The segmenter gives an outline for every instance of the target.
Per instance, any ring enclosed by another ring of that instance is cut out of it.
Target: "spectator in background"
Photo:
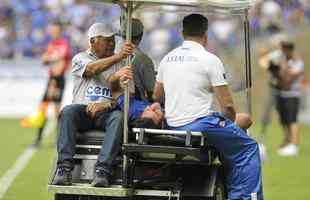
[[[13,24],[13,15],[14,17],[13,9],[10,7],[8,2],[5,1],[1,4],[0,2],[0,47],[1,45],[0,52],[0,58],[12,58],[14,54],[14,51],[12,47],[12,42],[13,44],[15,37],[14,39]]]
[[[298,155],[299,134],[298,117],[299,107],[300,103],[301,89],[301,81],[303,80],[304,66],[303,60],[295,53],[295,47],[294,43],[287,41],[281,43],[281,50],[283,55],[283,59],[279,64],[279,69],[276,76],[279,82],[280,93],[277,99],[277,108],[280,118],[284,133],[284,141],[282,147],[278,150],[278,154],[282,156],[293,156]]]
[[[46,43],[44,30],[48,20],[58,18],[67,24],[65,32],[69,33],[69,39],[74,53],[86,48],[82,41],[86,41],[85,33],[88,26],[95,22],[104,20],[111,22],[120,17],[120,7],[109,4],[88,3],[83,0],[14,0],[1,0],[0,5],[0,21],[3,22],[2,18],[9,19],[13,24],[9,27],[9,33],[13,32],[9,40],[1,38],[1,29],[0,32],[0,42],[2,47],[1,51],[2,57],[33,58],[38,57]],[[257,37],[262,33],[265,33],[261,36],[269,36],[280,31],[285,30],[295,33],[300,30],[296,25],[300,25],[304,21],[309,24],[309,7],[309,0],[256,0],[253,4],[250,14],[251,27]],[[159,12],[137,12],[145,26],[144,39],[140,45],[141,49],[143,49],[152,57],[155,64],[171,49],[180,44],[178,21],[179,17],[178,7],[168,7],[172,11],[177,11],[164,14]],[[216,52],[222,44],[229,44],[227,49],[231,49],[241,42],[242,29],[236,27],[235,17],[231,19],[232,23],[228,21],[219,19],[217,15],[213,15],[211,21],[218,25],[210,25],[210,35],[211,39],[208,47],[212,52]],[[240,26],[240,22],[236,25]]]
[[[14,37],[12,28],[11,23],[7,21],[8,22],[0,22],[0,47],[1,45],[0,52],[0,58],[4,58],[8,59],[13,58],[14,54],[14,50],[11,45],[14,40]]]
[[[309,26],[310,22],[310,0],[301,0],[302,7],[304,10],[305,21]]]
[[[149,40],[148,49],[149,52],[155,60],[159,61],[164,55],[164,54],[170,50],[170,36],[169,31],[163,28],[158,28],[160,29],[155,30],[150,33],[148,38]]]
[[[282,11],[280,6],[277,2],[270,0],[268,0],[263,3],[261,7],[261,23],[262,27],[267,33],[271,34],[278,33],[282,28]]]
[[[273,52],[269,54],[261,64],[267,68],[270,72],[272,76],[272,86],[276,89],[275,100],[277,110],[279,114],[281,124],[283,128],[284,135],[284,139],[277,153],[282,156],[294,156],[298,155],[299,134],[298,131],[298,114],[300,102],[300,98],[302,91],[302,84],[304,69],[304,64],[302,59],[296,54],[295,50],[295,46],[293,42],[287,40],[283,40],[280,45],[280,49]]]
[[[65,85],[65,75],[71,62],[71,49],[69,44],[67,40],[63,37],[62,32],[62,24],[59,22],[53,22],[50,27],[49,31],[50,31],[51,40],[42,56],[42,60],[43,64],[49,67],[49,79],[45,91],[43,98],[39,106],[39,112],[37,116],[38,117],[43,119],[41,123],[38,123],[38,132],[37,137],[34,143],[37,147],[40,145],[42,137],[42,133],[46,123],[46,118],[47,110],[49,103],[54,103],[56,116],[58,115],[60,108],[61,101],[63,96]],[[28,117],[22,120],[22,125],[26,127],[34,125],[29,124],[31,120]]]
[[[221,15],[215,20],[213,22],[210,28],[211,28],[216,39],[219,44],[220,42],[220,46],[225,47],[222,49],[226,49],[230,47],[234,47],[236,44],[237,39],[237,35],[233,33],[235,33],[238,27],[238,24],[235,18],[233,18],[226,16]]]

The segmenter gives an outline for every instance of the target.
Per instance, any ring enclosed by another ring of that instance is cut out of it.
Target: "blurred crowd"
[[[49,40],[48,31],[48,24],[54,20],[60,20],[65,26],[65,34],[71,45],[73,50],[73,54],[84,49],[87,45],[86,35],[86,31],[91,24],[98,21],[108,20],[114,22],[116,29],[119,25],[120,7],[107,4],[88,3],[84,0],[0,0],[0,58],[12,59],[40,57],[44,48]],[[250,13],[251,24],[251,28],[256,36],[268,36],[279,32],[283,30],[294,31],[291,27],[301,24],[310,24],[310,0],[255,0],[253,8]],[[181,39],[178,34],[180,26],[179,22],[180,18],[178,12],[163,13],[157,12],[142,12],[136,14],[143,22],[145,26],[145,36],[141,47],[147,51],[153,59],[158,60],[164,54],[179,43]],[[231,17],[215,15],[210,15],[209,42],[209,47],[211,51],[216,51],[218,46],[230,48],[234,47],[243,39],[241,17]]]

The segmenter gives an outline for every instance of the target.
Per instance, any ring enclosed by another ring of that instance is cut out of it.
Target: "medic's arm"
[[[230,90],[228,86],[229,85],[221,85],[223,86],[219,86],[213,87],[213,90],[221,107],[221,109],[224,115],[225,116],[230,119],[230,120],[235,121],[236,113],[234,106],[233,101]]]
[[[155,86],[153,93],[153,98],[154,102],[158,102],[162,104],[164,103],[163,100],[165,95],[163,83],[162,83],[158,81],[156,81]]]

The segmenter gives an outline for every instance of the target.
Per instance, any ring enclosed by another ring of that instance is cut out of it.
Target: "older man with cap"
[[[123,126],[122,113],[117,110],[106,110],[104,105],[112,99],[108,83],[110,79],[116,80],[124,76],[129,77],[133,75],[129,67],[122,67],[122,60],[132,54],[134,46],[130,43],[125,42],[120,52],[116,54],[114,53],[116,32],[109,24],[101,23],[95,23],[90,27],[88,32],[89,42],[89,49],[76,55],[72,61],[72,73],[74,86],[73,91],[73,104],[66,106],[61,112],[59,118],[59,135],[57,147],[58,154],[57,169],[56,175],[52,184],[61,185],[72,185],[72,177],[71,173],[74,167],[73,158],[75,153],[76,135],[77,132],[82,133],[89,130],[96,129],[105,131],[105,138],[101,148],[95,168],[95,177],[92,182],[92,186],[99,187],[105,187],[109,185],[109,178],[111,174],[111,166],[121,147],[121,143]]]
[[[135,95],[136,99],[145,101],[146,100],[151,101],[152,103],[152,98],[153,90],[155,83],[155,74],[154,65],[150,57],[148,57],[145,53],[141,51],[138,47],[142,39],[144,31],[144,27],[142,23],[139,19],[134,18],[133,20],[132,18],[132,42],[136,47],[134,50],[132,64],[133,75],[133,79],[135,84]],[[126,31],[125,22],[122,28],[121,34],[125,39]]]

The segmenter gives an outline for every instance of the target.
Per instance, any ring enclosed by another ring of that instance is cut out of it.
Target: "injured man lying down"
[[[140,100],[136,99],[132,94],[130,97],[128,114],[129,118],[129,122],[132,126],[140,128],[147,128],[158,129],[165,128],[163,124],[164,118],[164,113],[162,109],[160,104],[156,102],[154,103],[144,100]],[[131,67],[127,65],[127,74],[122,76],[122,78],[113,80],[110,79],[109,81],[111,93],[112,95],[113,103],[106,103],[106,108],[107,110],[115,107],[119,109],[124,112],[124,106],[125,102],[124,93],[124,87],[129,83],[133,76]],[[245,130],[249,128],[252,124],[251,118],[248,114],[244,113],[238,113],[236,116],[235,123],[241,128]]]

